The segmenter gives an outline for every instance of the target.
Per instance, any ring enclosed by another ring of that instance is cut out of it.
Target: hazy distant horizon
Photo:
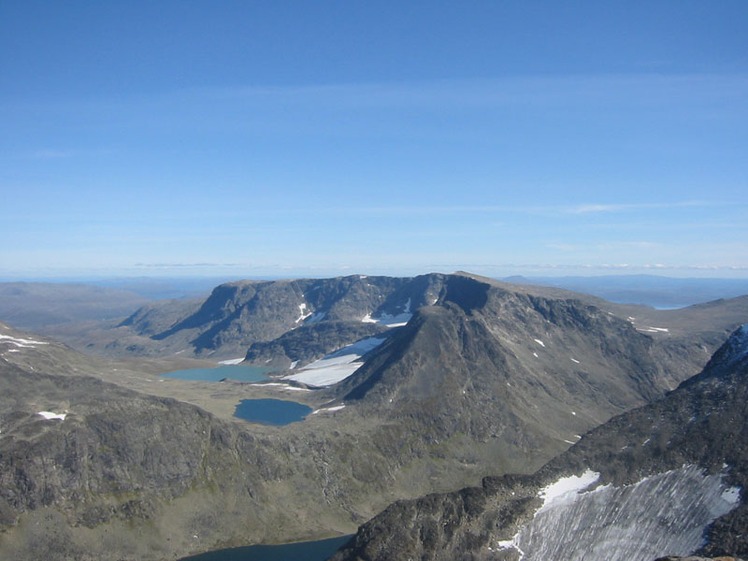
[[[153,270],[126,269],[122,270],[40,271],[8,273],[0,272],[0,282],[78,282],[149,279],[156,280],[242,279],[267,280],[310,278],[328,278],[355,275],[409,277],[432,273],[448,274],[462,272],[498,279],[505,279],[513,277],[536,278],[623,278],[645,277],[680,280],[748,280],[748,269],[668,268],[635,269],[622,267],[601,268],[565,267],[533,268],[489,267],[456,267],[449,269],[445,268],[407,269],[326,269],[320,270],[300,268],[283,271],[254,271],[250,269],[198,269],[184,268]]]

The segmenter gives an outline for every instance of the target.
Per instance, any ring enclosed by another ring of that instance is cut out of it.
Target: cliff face
[[[355,538],[336,555],[334,560],[461,559],[574,559],[597,558],[646,561],[665,554],[748,555],[748,501],[744,495],[748,479],[748,328],[740,328],[714,356],[701,375],[687,382],[661,400],[619,416],[584,436],[579,443],[532,475],[486,478],[480,488],[397,503],[360,528]]]

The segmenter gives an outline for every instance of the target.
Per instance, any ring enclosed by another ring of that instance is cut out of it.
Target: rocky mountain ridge
[[[244,357],[250,362],[284,369],[293,364],[302,366],[360,338],[384,333],[390,326],[404,324],[418,309],[436,304],[443,295],[445,279],[456,277],[479,278],[466,273],[447,275],[433,273],[410,278],[370,277],[362,275],[335,278],[268,281],[236,281],[217,286],[208,298],[201,299],[157,301],[146,304],[119,323],[60,326],[48,332],[87,352],[114,357],[165,357],[177,355],[215,360]],[[741,319],[733,317],[748,306],[748,300],[736,306],[718,302],[679,310],[654,310],[646,307],[615,304],[586,295],[555,288],[509,284],[482,278],[516,293],[533,294],[553,299],[578,300],[636,322],[638,329],[649,330],[654,337],[669,337],[679,344],[686,338],[708,344],[701,352],[703,362],[726,338],[725,325],[735,326]],[[679,347],[674,354],[681,355],[685,349]]]
[[[458,559],[582,559],[591,557],[647,561],[666,554],[745,557],[748,552],[748,502],[745,491],[748,480],[748,327],[742,326],[714,356],[702,372],[659,401],[621,415],[585,435],[580,442],[533,474],[484,479],[481,487],[394,504],[360,529],[356,536],[333,559],[337,561],[364,559],[371,561],[417,558],[424,560]],[[549,505],[555,484],[557,498],[553,509]]]
[[[137,334],[179,350],[190,349],[197,355],[243,356],[249,352],[251,357],[268,354],[267,344],[304,326],[308,333],[314,333],[318,324],[327,329],[331,342],[325,345],[323,354],[354,341],[345,331],[356,331],[352,338],[361,332],[361,323],[367,323],[367,333],[372,334],[386,330],[386,324],[375,319],[399,315],[412,302],[414,307],[422,305],[423,293],[413,295],[413,289],[408,287],[412,279],[356,275],[331,279],[307,279],[284,281],[243,281],[228,283],[216,287],[208,298],[196,309],[176,320],[168,316],[161,317],[157,307],[135,313],[121,324]],[[285,355],[286,346],[280,340],[271,361],[283,366],[301,358],[292,352],[290,357]],[[337,325],[341,332],[336,337],[333,333],[332,325]]]

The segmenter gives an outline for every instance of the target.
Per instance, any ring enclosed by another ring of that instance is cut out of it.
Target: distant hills
[[[635,304],[667,309],[679,308],[710,301],[736,297],[748,294],[748,279],[742,278],[677,278],[654,275],[604,275],[600,276],[534,277],[512,277],[503,280],[509,282],[559,287],[600,297],[615,303]]]
[[[147,303],[149,299],[127,290],[94,286],[89,284],[71,283],[12,282],[0,284],[0,320],[22,329],[38,330],[43,327],[76,322],[109,320],[120,318]]]

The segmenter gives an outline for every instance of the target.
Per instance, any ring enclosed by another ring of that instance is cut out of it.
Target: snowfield
[[[224,365],[235,365],[239,364],[244,361],[244,357],[241,358],[231,359],[220,361],[219,360],[219,364]]]
[[[316,387],[326,387],[334,384],[353,374],[362,364],[361,357],[381,344],[386,339],[373,337],[364,339],[340,349],[302,368],[296,373],[282,378],[286,380],[290,380]]]
[[[413,315],[411,311],[411,299],[409,298],[406,303],[403,312],[397,315],[383,314],[377,318],[372,318],[370,313],[360,320],[365,323],[376,323],[390,327],[398,327],[406,325],[409,322]]]
[[[645,477],[636,483],[619,487],[610,484],[588,489],[598,481],[599,474],[589,470],[581,475],[562,478],[541,490],[540,497],[545,501],[533,518],[510,539],[496,540],[492,550],[515,549],[522,561],[546,561],[550,559],[569,561],[584,561],[588,559],[605,559],[609,561],[647,561],[667,554],[686,555],[702,545],[704,531],[714,520],[735,508],[739,502],[740,488],[725,485],[722,474],[709,475],[697,466],[685,465],[681,468]]]

